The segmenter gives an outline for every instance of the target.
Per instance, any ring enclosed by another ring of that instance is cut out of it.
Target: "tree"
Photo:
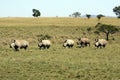
[[[41,14],[39,10],[35,9],[31,10],[33,11],[33,16],[36,17],[40,16]]]
[[[75,12],[71,15],[76,18],[79,17],[80,17],[81,13],[77,12]]]
[[[69,17],[73,16],[71,15],[70,13]]]
[[[120,18],[120,6],[117,6],[113,8],[113,12],[117,15],[118,18]]]
[[[92,17],[91,16],[90,14],[86,14],[86,16],[88,19]]]
[[[95,27],[97,31],[102,32],[106,34],[106,40],[109,40],[109,35],[112,34],[117,33],[115,32],[119,31],[119,29],[112,25],[110,25],[98,23]]]
[[[104,15],[100,14],[98,15],[97,16],[97,17],[99,21],[102,17],[106,17]]]

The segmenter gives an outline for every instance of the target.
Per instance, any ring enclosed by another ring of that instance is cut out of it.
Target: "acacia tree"
[[[90,14],[86,14],[86,16],[89,20],[91,17],[91,15]]]
[[[95,27],[97,31],[102,32],[106,34],[106,40],[109,40],[109,35],[112,34],[117,33],[115,32],[119,31],[119,29],[112,25],[110,25],[98,23]]]
[[[39,10],[35,9],[31,10],[33,11],[33,16],[36,17],[40,16],[41,14]]]
[[[75,12],[71,15],[76,18],[79,17],[80,17],[81,13],[77,12]]]
[[[100,14],[98,15],[97,16],[97,17],[99,21],[102,17],[106,17],[104,15]]]
[[[120,6],[117,6],[113,8],[113,12],[117,15],[118,18],[120,18]]]

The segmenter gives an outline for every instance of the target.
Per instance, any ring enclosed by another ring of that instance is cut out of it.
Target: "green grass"
[[[120,44],[119,46],[120,41],[120,37],[119,32],[114,35],[115,37],[115,41],[111,40],[108,44],[105,49],[96,49],[93,44],[94,40],[94,39],[98,36],[93,33],[95,24],[97,24],[98,20],[96,19],[86,19],[76,18],[78,19],[70,18],[1,18],[0,21],[0,52],[0,80],[119,80],[120,78],[120,59]],[[82,48],[77,48],[77,45],[70,49],[62,48],[62,44],[65,39],[70,38],[74,40],[76,42],[78,37],[84,36],[83,33],[84,31],[87,35],[84,35],[89,37],[91,41],[91,45],[90,47]],[[9,43],[11,39],[25,39],[29,41],[30,42],[30,46],[28,50],[27,51],[23,50],[21,50],[17,52],[9,48]],[[47,50],[39,50],[37,45],[38,41],[37,40],[37,36],[41,34],[47,34],[51,36],[52,46]],[[119,19],[109,18],[104,18],[100,20],[103,23],[117,25],[118,27],[120,26]],[[85,29],[89,27],[93,30],[89,33],[88,34]],[[99,38],[103,38],[105,37],[103,34],[99,36]]]
[[[80,80],[78,79],[85,80],[111,80],[120,79],[120,72],[119,74],[120,67],[119,69],[120,64],[118,63],[120,63],[119,59],[120,59],[119,53],[120,51],[119,49],[120,47],[114,48],[112,47],[115,46],[120,46],[118,45],[114,45],[106,47],[108,48],[102,49],[97,49],[92,46],[93,47],[82,48],[78,48],[74,47],[73,49],[65,49],[63,48],[59,45],[54,45],[48,50],[40,50],[36,48],[31,48],[27,51],[22,50],[18,52],[16,52],[8,48],[5,48],[1,50],[0,59],[1,60],[0,65],[0,79],[7,80],[17,80],[15,79],[22,80],[26,79],[35,80],[67,80]]]

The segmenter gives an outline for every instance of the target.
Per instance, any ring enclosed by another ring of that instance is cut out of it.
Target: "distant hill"
[[[96,18],[97,15],[91,15],[91,18]],[[85,18],[86,18],[86,15],[83,15],[80,17]],[[114,16],[104,16],[107,17],[116,17]]]

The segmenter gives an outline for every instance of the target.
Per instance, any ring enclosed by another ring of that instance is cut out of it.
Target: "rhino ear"
[[[38,38],[38,42],[43,42],[41,41],[43,40]]]
[[[98,42],[98,38],[94,40],[96,41],[97,42]]]
[[[13,42],[16,42],[16,40],[13,40]]]
[[[82,38],[78,38],[79,42],[81,39]]]
[[[65,40],[64,43],[68,41],[66,40]]]

